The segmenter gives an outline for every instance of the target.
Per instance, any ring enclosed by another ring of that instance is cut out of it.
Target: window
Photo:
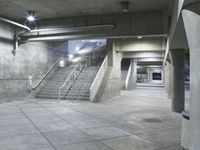
[[[158,73],[154,72],[153,74],[152,72],[153,78],[153,80],[161,80],[162,78],[161,77],[161,73]]]

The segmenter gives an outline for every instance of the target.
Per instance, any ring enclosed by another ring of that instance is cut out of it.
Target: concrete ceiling
[[[4,17],[6,17],[17,20],[24,20],[26,11],[33,10],[37,12],[38,18],[39,19],[49,19],[66,17],[77,16],[83,16],[88,15],[101,14],[118,13],[122,12],[122,9],[120,3],[124,0],[0,0],[0,15]],[[129,11],[132,12],[143,12],[148,11],[167,10],[169,7],[170,0],[126,0],[131,2]]]
[[[200,14],[200,0],[185,0],[184,3],[183,9],[187,9],[192,11],[198,14]]]

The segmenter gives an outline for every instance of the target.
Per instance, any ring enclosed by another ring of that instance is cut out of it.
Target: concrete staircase
[[[45,87],[42,89],[40,91],[37,95],[36,97],[38,98],[53,99],[57,99],[58,97],[58,87],[62,85],[64,81],[68,78],[70,74],[73,70],[75,66],[73,63],[72,65],[70,65],[66,67],[60,68],[55,74],[53,78],[49,79],[48,80],[48,81]],[[64,97],[64,92],[63,95]]]
[[[90,92],[89,94],[90,87],[98,71],[100,66],[91,66],[84,69],[83,70],[79,75],[70,88],[68,87],[63,88],[61,92],[61,99],[72,100],[86,100],[84,101],[90,100]],[[59,95],[59,93],[58,89],[65,81],[69,76],[73,70],[75,66],[76,65],[70,65],[70,66],[62,68],[59,69],[55,74],[53,78],[49,79],[49,80],[44,88],[38,93],[36,97],[38,98],[45,99],[58,99]]]
[[[89,101],[90,99],[90,92],[89,94],[90,87],[99,69],[99,66],[92,66],[85,68],[80,74],[78,78],[75,82],[73,86],[70,89],[64,98],[64,99],[71,100],[78,100]]]

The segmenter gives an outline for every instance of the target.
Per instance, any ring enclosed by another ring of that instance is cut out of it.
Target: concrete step
[[[46,99],[58,99],[58,96],[54,95],[55,96],[45,95],[37,95],[37,98]]]
[[[37,97],[44,97],[49,98],[47,97],[51,98],[49,97],[54,98],[58,98],[58,93],[56,94],[38,94]],[[63,93],[62,95],[61,93],[61,97],[63,97],[67,95]]]
[[[48,91],[46,92],[58,91],[60,89],[53,87],[55,88],[48,87],[43,88],[41,91]],[[66,90],[70,87],[65,87],[61,90],[64,91],[62,90]]]
[[[73,87],[70,91],[70,92],[77,93],[83,92],[84,93],[89,93],[89,89],[73,89]]]
[[[89,100],[90,94],[89,90],[92,83],[99,69],[99,67],[90,67],[88,68],[87,68],[83,71],[80,73],[79,77],[75,81],[73,85],[73,87],[68,91],[69,86],[66,86],[61,93],[61,98],[63,98],[67,100]],[[47,98],[58,99],[58,87],[62,85],[66,80],[69,75],[70,75],[70,71],[71,71],[74,69],[60,68],[61,69],[57,71],[55,75],[52,79],[50,79],[45,88],[41,90],[37,97],[40,98]],[[67,94],[67,90],[68,92]]]
[[[89,101],[91,99],[89,97],[85,97],[71,96],[67,96],[65,97],[64,98],[64,99],[69,100],[76,100],[85,101]]]
[[[50,94],[48,95],[58,94],[60,92],[57,90],[45,90],[47,89],[40,91],[39,94],[43,93],[44,94]],[[62,91],[61,92],[61,93],[65,93],[69,90],[64,90]]]

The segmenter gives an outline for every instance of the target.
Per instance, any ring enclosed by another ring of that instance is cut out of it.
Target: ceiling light
[[[78,50],[79,52],[80,48],[78,45],[75,49],[76,49],[77,52]]]
[[[29,22],[35,21],[35,17],[33,16],[29,16],[28,15],[27,20],[31,21]]]
[[[35,12],[33,11],[28,11],[26,16],[28,17],[26,17],[28,21],[32,22],[35,21],[36,17],[35,19]]]
[[[136,37],[139,39],[140,39],[144,38],[141,36]]]
[[[122,7],[122,11],[124,12],[128,12],[129,10],[129,6],[130,2],[126,1],[125,1],[121,3]]]
[[[73,59],[72,62],[78,62],[82,60],[82,58],[81,57],[77,57]]]
[[[64,67],[65,65],[65,61],[63,60],[62,59],[59,63],[60,68],[61,67]]]
[[[73,59],[74,56],[73,55],[69,55],[69,58],[70,60]]]

